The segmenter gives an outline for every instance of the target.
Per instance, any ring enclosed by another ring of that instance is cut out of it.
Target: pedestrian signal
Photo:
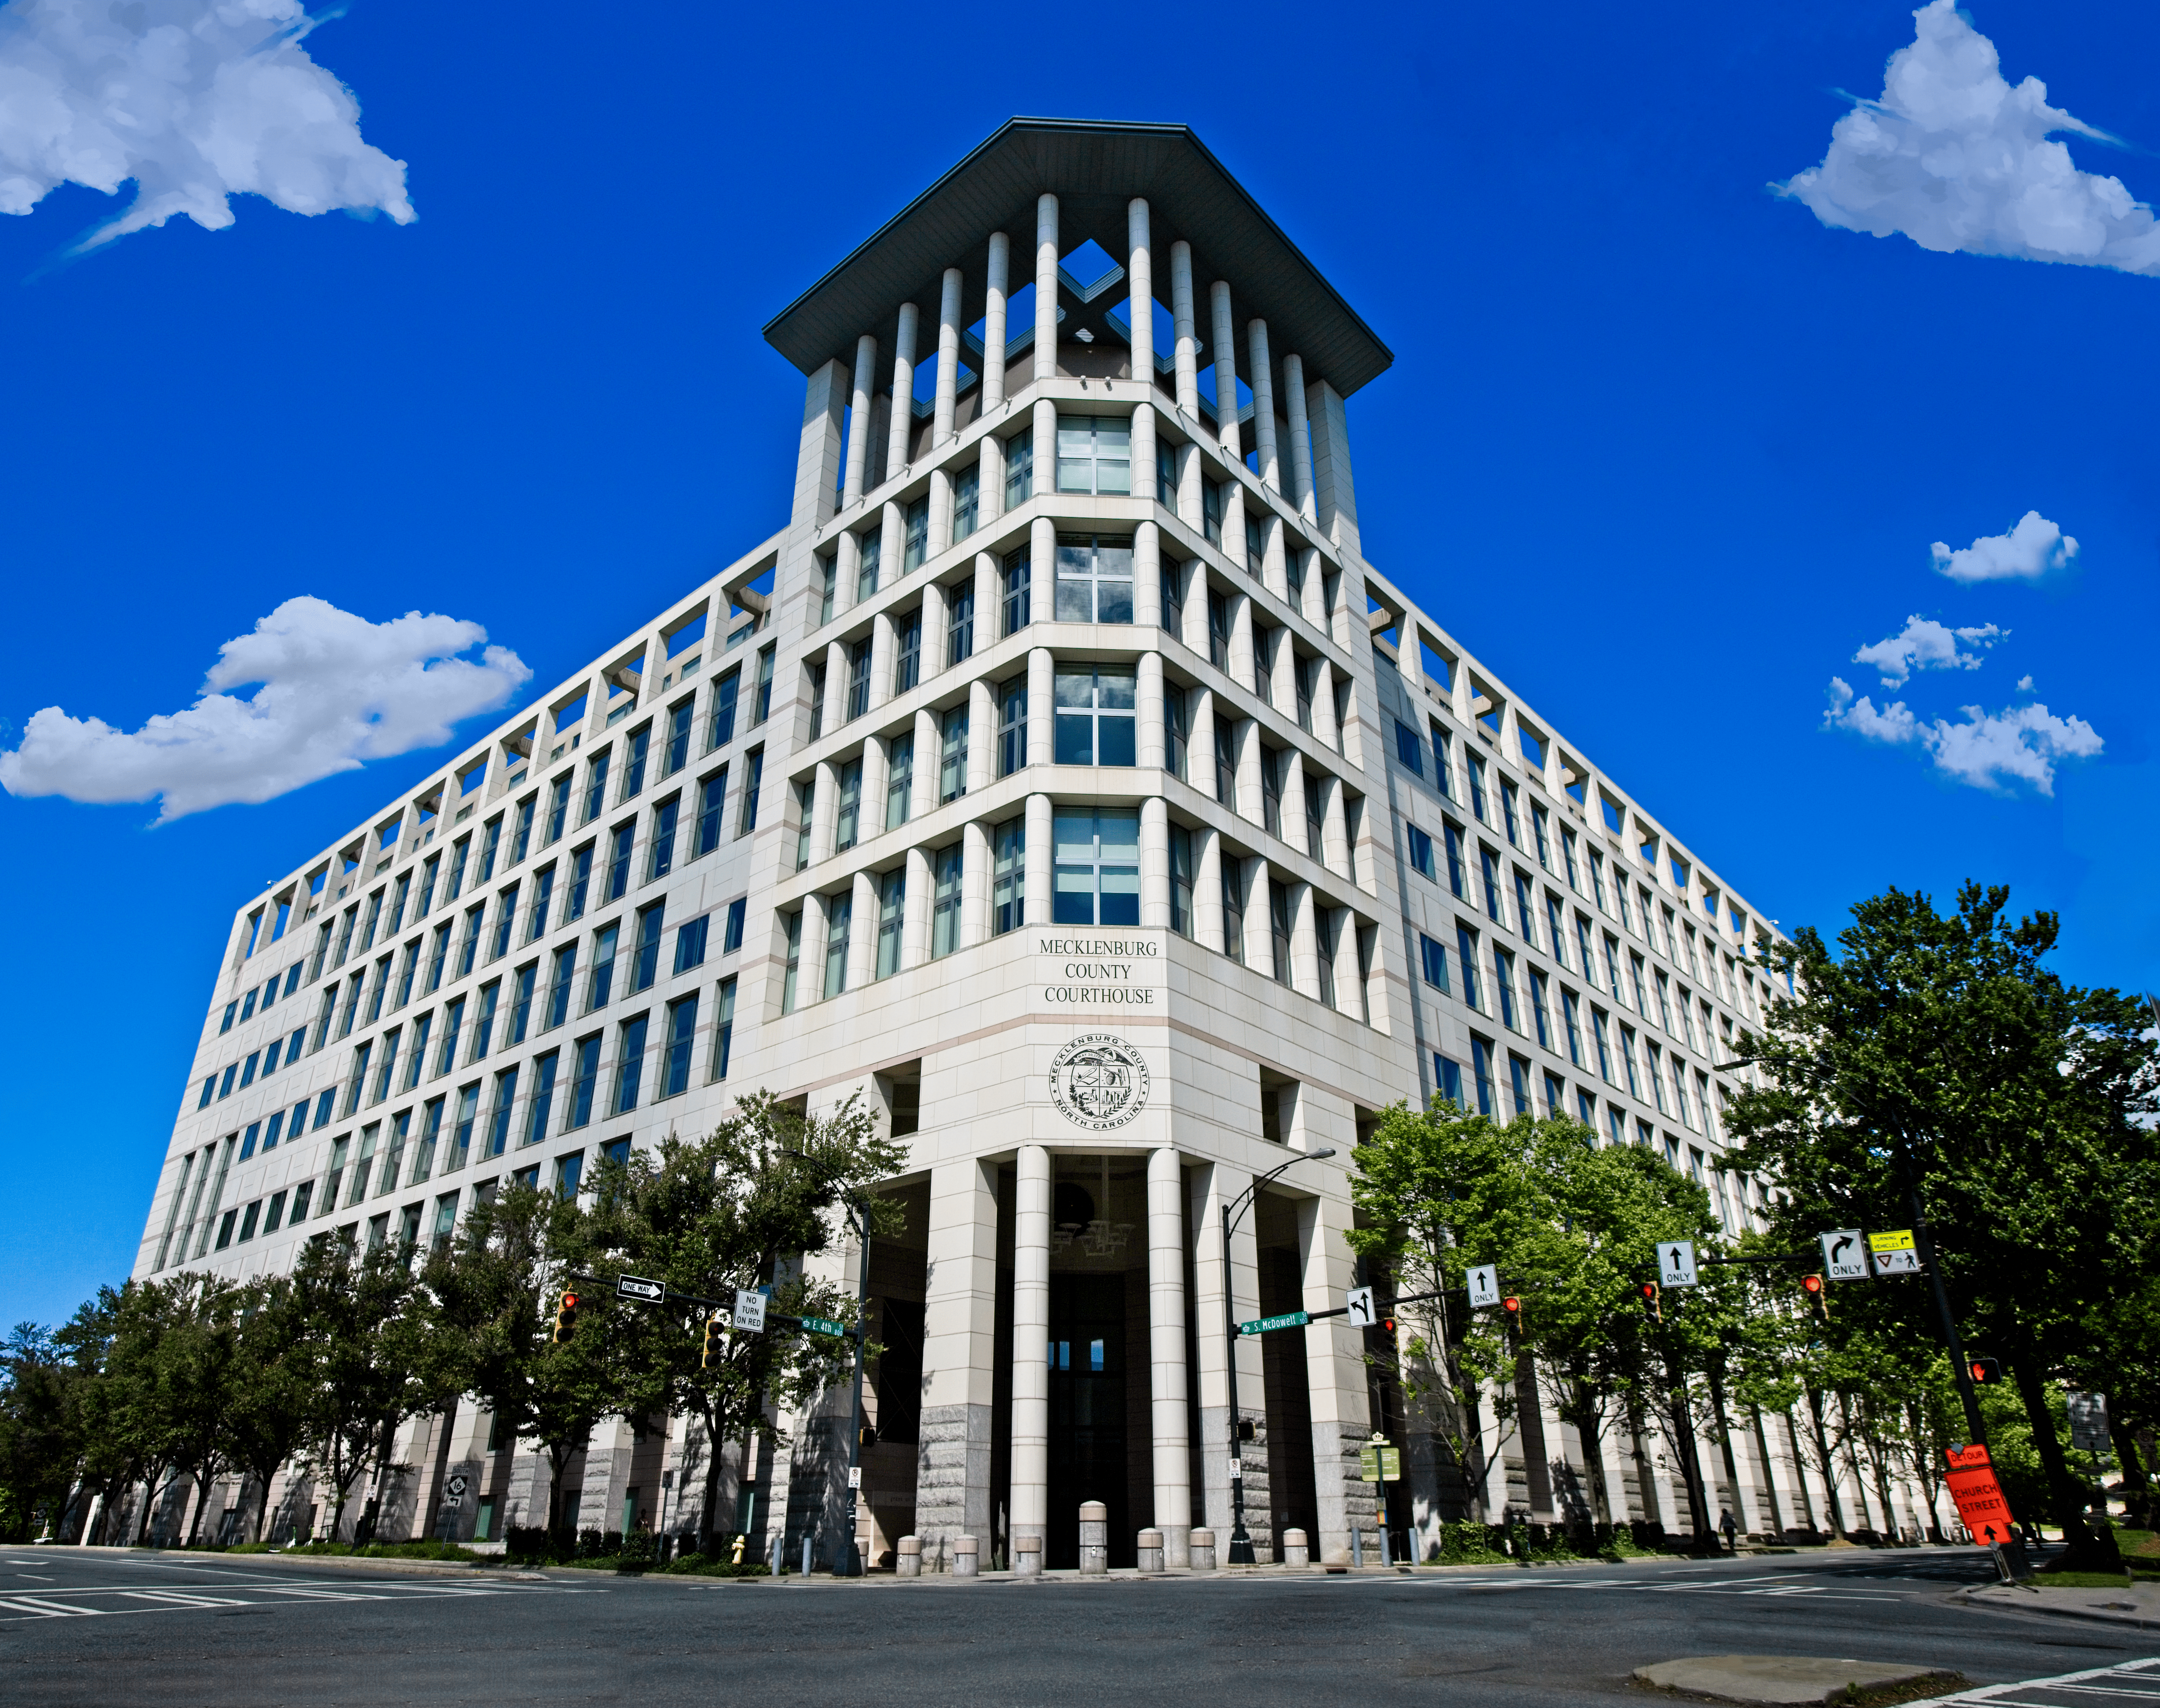
[[[566,1289],[562,1295],[552,1337],[553,1342],[559,1344],[569,1342],[574,1329],[579,1302],[578,1295],[574,1290]]]
[[[1976,1356],[1967,1359],[1969,1378],[1976,1386],[1998,1384],[2003,1379],[2000,1361],[1993,1357]]]

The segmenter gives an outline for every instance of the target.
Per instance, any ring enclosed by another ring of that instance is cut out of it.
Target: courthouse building
[[[237,911],[133,1273],[277,1271],[314,1234],[429,1243],[511,1176],[572,1190],[599,1155],[709,1129],[750,1088],[828,1108],[859,1093],[907,1148],[905,1232],[869,1254],[875,1338],[862,1542],[873,1563],[911,1532],[934,1563],[972,1534],[989,1560],[1040,1534],[1051,1566],[1072,1563],[1080,1502],[1108,1505],[1114,1563],[1152,1525],[1176,1562],[1197,1526],[1228,1539],[1234,1457],[1259,1559],[1293,1526],[1333,1554],[1379,1523],[1358,1451],[1377,1429],[1413,1433],[1345,1318],[1233,1341],[1225,1320],[1339,1306],[1359,1275],[1347,1244],[1349,1151],[1380,1110],[1441,1094],[1492,1112],[1577,1115],[1606,1141],[1649,1145],[1706,1182],[1736,1231],[1752,1207],[1716,1173],[1726,1043],[1762,1013],[1764,918],[1685,842],[1362,553],[1350,401],[1390,366],[1386,345],[1186,127],[1014,120],[780,312],[766,336],[805,379],[793,485],[782,527]],[[485,1538],[545,1514],[545,1465],[469,1405],[410,1426],[380,1529],[426,1533],[456,1478],[460,1534]],[[730,1464],[721,1522],[766,1547],[835,1553],[849,1395],[836,1392],[752,1466]],[[692,1525],[701,1451],[678,1418],[665,1430],[604,1424],[568,1485],[582,1524]],[[1485,1408],[1490,1511],[1586,1516],[1574,1436],[1536,1405],[1503,1428]],[[1808,1521],[1778,1420],[1703,1446],[1705,1476],[1746,1529]],[[1633,1515],[1683,1523],[1678,1472],[1654,1442],[1608,1450]],[[1455,1515],[1415,1439],[1389,1510],[1395,1536]],[[288,1534],[312,1500],[297,1476],[274,1503]],[[1222,1215],[1264,1175],[1266,1181],[1223,1249]],[[830,1273],[852,1288],[862,1254],[844,1244]]]

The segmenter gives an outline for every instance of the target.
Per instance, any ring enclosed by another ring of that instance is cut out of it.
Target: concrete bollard
[[[896,1574],[901,1577],[916,1577],[922,1575],[922,1544],[919,1536],[907,1535],[901,1538],[897,1544]]]
[[[1083,1575],[1101,1575],[1108,1571],[1108,1516],[1106,1505],[1099,1502],[1088,1502],[1080,1506],[1078,1521],[1078,1569]]]
[[[1190,1546],[1192,1569],[1197,1571],[1212,1571],[1217,1568],[1216,1543],[1213,1530],[1203,1528],[1197,1528],[1191,1532]]]
[[[1018,1577],[1039,1577],[1042,1571],[1043,1539],[1038,1535],[1032,1536],[1022,1535],[1014,1539],[1014,1575]]]
[[[976,1537],[962,1535],[953,1539],[952,1575],[962,1577],[973,1577],[979,1575],[979,1542]]]
[[[1141,1573],[1160,1573],[1165,1568],[1164,1536],[1160,1529],[1146,1529],[1139,1532],[1137,1541],[1137,1567]]]
[[[1311,1564],[1311,1552],[1306,1532],[1298,1529],[1288,1529],[1284,1534],[1283,1564],[1292,1568],[1308,1568]]]

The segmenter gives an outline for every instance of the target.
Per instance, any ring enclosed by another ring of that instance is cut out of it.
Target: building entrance
[[[1048,1525],[1045,1542],[1046,1567],[1075,1569],[1078,1562],[1077,1508],[1087,1501],[1100,1501],[1108,1509],[1112,1564],[1128,1564],[1135,1546],[1129,1500],[1126,1318],[1126,1276],[1122,1274],[1053,1274],[1051,1279],[1049,1356]]]

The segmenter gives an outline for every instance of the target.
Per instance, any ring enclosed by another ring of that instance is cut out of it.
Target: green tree
[[[148,1542],[164,1482],[179,1463],[184,1441],[169,1404],[167,1341],[185,1334],[193,1311],[193,1281],[184,1274],[163,1281],[129,1282],[115,1300],[105,1381],[95,1411],[95,1426],[111,1441],[125,1444],[128,1463],[119,1484],[123,1489],[143,1485],[143,1505],[136,1516],[134,1540],[138,1546]]]
[[[498,1430],[512,1437],[537,1440],[549,1460],[547,1529],[560,1530],[562,1472],[602,1417],[626,1409],[620,1315],[605,1290],[581,1288],[578,1320],[566,1343],[552,1340],[555,1311],[568,1277],[585,1266],[593,1254],[587,1217],[574,1200],[514,1183],[491,1201],[475,1205],[450,1248],[435,1255],[421,1273],[431,1301],[428,1363],[438,1390],[470,1392],[487,1404]]]
[[[906,1147],[878,1133],[870,1114],[854,1098],[828,1117],[804,1116],[761,1092],[745,1097],[728,1119],[704,1140],[688,1143],[672,1134],[654,1149],[603,1169],[595,1178],[592,1238],[596,1252],[679,1293],[731,1304],[736,1291],[772,1283],[783,1261],[826,1251],[839,1234],[840,1203],[850,1199],[875,1234],[895,1230],[901,1207],[866,1190],[903,1166]],[[758,1335],[718,1332],[710,1363],[704,1353],[706,1308],[675,1306],[636,1311],[623,1325],[630,1409],[685,1411],[702,1423],[705,1440],[699,1547],[709,1552],[715,1532],[722,1455],[727,1443],[755,1435],[777,1439],[766,1407],[785,1412],[827,1389],[845,1372],[851,1352],[846,1342],[773,1327]],[[797,1272],[775,1287],[772,1310],[854,1322],[855,1302]]]
[[[290,1276],[261,1279],[247,1285],[239,1304],[224,1414],[225,1440],[232,1461],[253,1480],[255,1500],[249,1539],[262,1540],[271,1484],[279,1468],[294,1460],[309,1441],[318,1403],[319,1345],[309,1332],[299,1290]]]
[[[397,1425],[440,1399],[425,1359],[426,1323],[414,1305],[416,1286],[406,1253],[387,1246],[363,1255],[345,1240],[319,1235],[307,1243],[292,1274],[292,1318],[298,1335],[313,1345],[312,1399],[305,1435],[307,1459],[330,1490],[333,1510],[327,1536],[339,1537],[345,1509],[362,1473],[386,1469]]]
[[[1760,1077],[1728,1109],[1729,1165],[1758,1174],[1780,1188],[1769,1215],[1780,1238],[1803,1245],[1827,1227],[1919,1228],[1932,1246],[1934,1272],[1957,1320],[2007,1363],[2028,1415],[2057,1521],[2076,1548],[2095,1543],[2080,1518],[2085,1493],[2071,1473],[2047,1406],[2046,1384],[2090,1352],[2095,1315],[2151,1273],[2160,1251],[2160,1138],[2153,1129],[2155,1051],[2142,1007],[2114,990],[2073,988],[2043,965],[2059,931],[2054,914],[2008,919],[2007,888],[1965,885],[1954,914],[1939,914],[1928,896],[1892,890],[1858,904],[1834,952],[1811,927],[1769,951],[1773,968],[1794,980],[1795,998],[1773,1003],[1763,1034],[1747,1036],[1734,1053]],[[1906,1287],[1898,1305],[1915,1318],[1928,1307],[1920,1287]]]
[[[81,1453],[82,1435],[77,1383],[55,1334],[32,1322],[19,1323],[0,1347],[0,1542],[19,1544],[32,1540],[44,1521],[57,1522],[66,1500]]]
[[[200,1539],[212,1485],[228,1464],[226,1409],[232,1370],[239,1288],[212,1276],[178,1277],[178,1307],[158,1347],[158,1393],[165,1432],[177,1464],[189,1472],[195,1490],[193,1514],[186,1534],[187,1546]]]

